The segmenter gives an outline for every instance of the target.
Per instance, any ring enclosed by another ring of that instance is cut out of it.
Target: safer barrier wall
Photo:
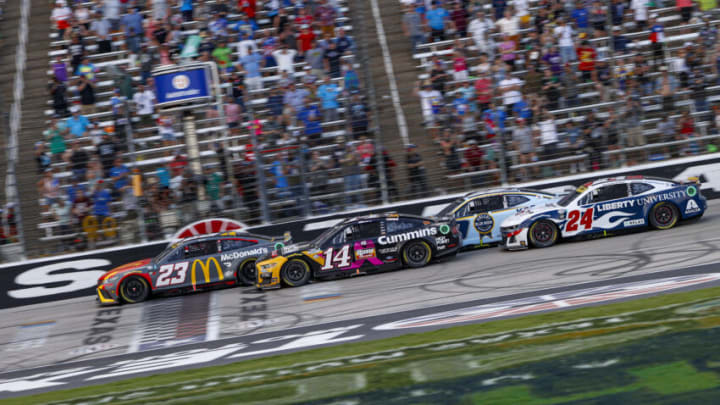
[[[93,295],[97,279],[105,271],[128,262],[153,257],[164,249],[168,242],[155,242],[147,244],[121,247],[10,264],[0,266],[0,307],[5,308]],[[622,169],[592,172],[566,177],[513,185],[513,187],[523,187],[559,190],[567,186],[576,186],[598,178],[631,175],[643,175],[685,180],[690,177],[698,177],[702,183],[701,192],[709,199],[720,198],[720,154],[674,160],[671,164],[667,162],[653,163]],[[449,195],[438,198],[432,198],[317,217],[312,217],[297,221],[252,227],[247,231],[270,235],[281,235],[286,231],[290,231],[295,241],[311,239],[343,218],[385,211],[394,211],[419,215],[431,215],[460,195]]]

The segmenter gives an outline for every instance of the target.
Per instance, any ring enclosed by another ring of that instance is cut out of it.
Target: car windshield
[[[325,230],[320,236],[319,236],[314,240],[314,244],[319,246],[323,244],[330,238],[335,234],[335,232],[339,230],[345,226],[347,224],[339,224]]]
[[[454,209],[460,204],[465,201],[464,199],[460,198],[461,199],[457,199],[446,206],[440,211],[437,213],[437,217],[443,217],[451,215]]]
[[[562,197],[557,203],[559,205],[564,207],[568,205],[577,198],[588,189],[587,188],[586,186],[580,186],[580,187]]]
[[[154,258],[154,262],[157,263],[163,260],[176,250],[176,248],[180,246],[180,243],[174,243],[169,245],[166,249]]]

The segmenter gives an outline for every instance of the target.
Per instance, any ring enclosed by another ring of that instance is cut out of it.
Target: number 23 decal
[[[178,263],[162,265],[158,271],[158,277],[156,281],[156,287],[161,287],[180,284],[185,283],[186,275],[189,264],[188,262],[180,262]]]
[[[579,219],[579,224],[583,226],[585,230],[590,230],[592,226],[593,208],[589,208],[581,215],[581,211],[577,210],[570,211],[568,214],[568,221],[565,230],[567,232],[574,232],[578,230],[578,221]]]

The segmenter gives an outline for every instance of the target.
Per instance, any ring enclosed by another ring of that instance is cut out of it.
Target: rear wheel
[[[288,260],[281,271],[281,279],[286,286],[294,287],[301,286],[305,284],[309,281],[311,274],[310,266],[304,260],[297,258]]]
[[[256,263],[255,259],[250,259],[243,261],[237,269],[236,276],[239,284],[246,285],[254,285],[256,281],[256,269],[255,265]]]
[[[663,230],[672,228],[678,221],[679,217],[678,209],[674,204],[666,202],[661,202],[652,207],[649,217],[650,224],[657,229]]]
[[[424,241],[411,241],[404,246],[402,252],[403,262],[409,267],[414,268],[423,267],[430,261],[432,253],[430,246]]]
[[[147,281],[140,277],[132,276],[125,279],[120,286],[119,290],[121,298],[128,303],[137,303],[146,300],[149,295],[150,290]]]
[[[531,245],[534,247],[539,248],[550,247],[556,242],[558,235],[558,230],[555,224],[546,220],[541,220],[532,224],[528,232]]]

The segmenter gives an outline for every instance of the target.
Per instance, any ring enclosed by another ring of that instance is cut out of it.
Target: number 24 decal
[[[569,232],[573,232],[578,230],[578,219],[580,225],[583,225],[585,230],[588,230],[592,228],[592,224],[593,208],[589,208],[581,215],[580,210],[573,210],[568,213],[568,220],[565,231]]]
[[[336,252],[334,252],[334,248],[329,248],[323,253],[325,260],[325,262],[321,269],[322,270],[330,270],[336,267],[340,268],[349,267],[351,259],[349,251],[351,245],[346,245]]]
[[[158,277],[156,281],[156,287],[161,287],[180,284],[185,283],[186,275],[189,264],[188,262],[180,262],[178,263],[162,265],[158,271]]]

